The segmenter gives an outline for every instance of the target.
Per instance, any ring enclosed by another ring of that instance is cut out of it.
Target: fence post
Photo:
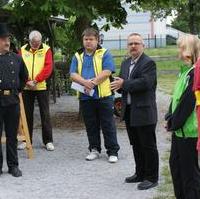
[[[154,41],[155,45],[154,45],[156,49],[157,47],[157,38],[155,33]]]
[[[162,45],[162,35],[160,35],[160,47],[164,47]]]
[[[119,35],[119,44],[120,56],[121,54],[121,35]]]

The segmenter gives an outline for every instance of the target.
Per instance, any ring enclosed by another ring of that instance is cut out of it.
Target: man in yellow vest
[[[21,54],[24,61],[29,72],[29,79],[26,84],[26,86],[23,93],[23,97],[25,108],[28,126],[31,140],[32,142],[33,128],[33,117],[35,97],[37,99],[40,111],[41,120],[42,126],[42,136],[43,142],[45,146],[48,151],[53,151],[54,149],[52,133],[52,128],[50,119],[49,106],[49,99],[48,92],[46,84],[46,80],[48,79],[52,72],[52,53],[50,47],[43,43],[42,42],[42,36],[40,32],[36,31],[32,31],[29,36],[29,44],[24,45],[21,49]],[[26,143],[24,142],[18,146],[18,149],[23,149],[26,147]]]
[[[117,140],[116,132],[116,128],[113,116],[114,105],[113,104],[113,98],[112,93],[110,87],[110,78],[115,69],[114,63],[111,54],[105,49],[98,45],[99,35],[97,31],[91,28],[87,28],[83,33],[83,48],[77,51],[75,55],[72,60],[70,70],[71,77],[73,81],[82,85],[85,89],[85,93],[79,93],[79,96],[82,113],[86,128],[89,144],[89,149],[90,153],[85,159],[89,161],[99,158],[101,150],[100,129],[101,127],[103,134],[105,147],[107,151],[108,156],[108,160],[110,163],[114,163],[118,161],[118,154],[119,146]],[[94,89],[94,92],[92,96],[89,95],[90,91]]]

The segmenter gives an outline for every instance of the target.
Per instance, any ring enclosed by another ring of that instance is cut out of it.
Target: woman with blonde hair
[[[198,153],[196,149],[197,137],[198,137],[197,122],[197,118],[195,109],[196,105],[196,99],[193,91],[194,69],[194,65],[199,57],[200,47],[200,40],[196,36],[188,34],[179,38],[177,42],[179,53],[179,58],[184,61],[184,65],[181,68],[179,76],[176,84],[174,90],[168,114],[166,114],[167,125],[166,127],[168,131],[172,131],[172,140],[170,158],[169,162],[171,172],[175,195],[177,199],[200,199],[200,170],[198,164]]]

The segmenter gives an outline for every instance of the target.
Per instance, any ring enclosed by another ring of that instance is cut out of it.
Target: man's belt
[[[0,90],[0,95],[8,96],[12,94],[13,92],[13,90]]]

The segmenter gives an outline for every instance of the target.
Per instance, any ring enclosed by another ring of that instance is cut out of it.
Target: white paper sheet
[[[88,94],[86,93],[85,92],[84,86],[81,85],[75,82],[72,82],[71,87],[73,89],[82,93],[86,94],[87,96]],[[93,95],[95,91],[93,88],[89,93],[89,95],[89,96],[93,96]]]

